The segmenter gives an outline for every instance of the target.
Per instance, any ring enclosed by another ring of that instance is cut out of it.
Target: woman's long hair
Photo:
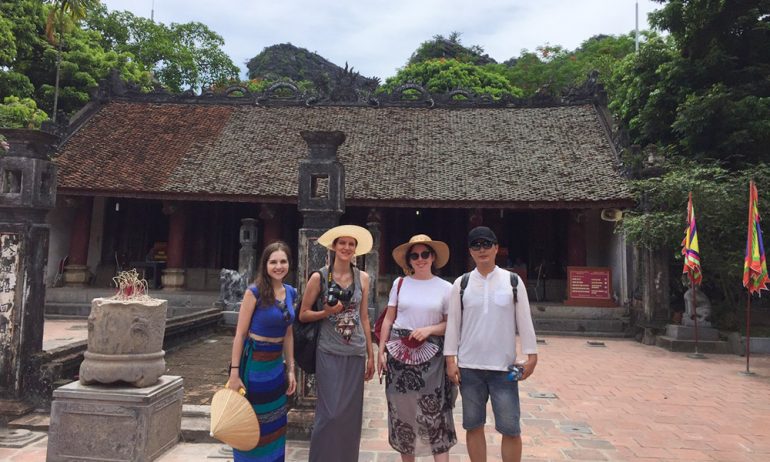
[[[261,256],[255,282],[259,295],[258,306],[267,307],[272,306],[275,302],[275,295],[270,277],[267,271],[267,264],[270,257],[274,252],[279,251],[285,252],[288,261],[291,262],[291,251],[289,245],[282,241],[276,241],[266,246]]]

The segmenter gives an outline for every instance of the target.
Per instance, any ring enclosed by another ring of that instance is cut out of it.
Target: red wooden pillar
[[[68,257],[67,264],[64,269],[64,281],[66,286],[87,286],[90,278],[90,272],[87,265],[93,202],[93,198],[89,197],[82,197],[73,200],[75,205],[75,210],[74,219],[72,224]]]
[[[266,246],[271,243],[282,239],[282,225],[275,206],[271,206],[264,204],[260,207],[259,217],[263,226],[263,246]],[[258,249],[258,254],[261,254],[261,249]]]
[[[587,258],[586,253],[585,218],[584,211],[574,210],[569,212],[567,232],[567,266],[586,266]]]
[[[180,290],[184,287],[185,279],[184,261],[185,239],[185,232],[187,217],[187,212],[182,203],[174,202],[166,202],[163,207],[163,213],[169,216],[169,230],[167,246],[167,266],[162,273],[162,284],[164,290]]]

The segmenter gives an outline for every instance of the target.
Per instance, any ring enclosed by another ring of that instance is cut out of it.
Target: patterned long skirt
[[[260,425],[260,438],[257,447],[249,451],[240,451],[233,449],[234,462],[268,462],[285,461],[285,446],[287,419],[287,390],[286,373],[282,355],[283,343],[269,343],[248,339],[245,344],[244,351],[241,362],[241,378],[246,388],[248,401],[252,404]]]
[[[389,435],[389,443],[399,453],[417,456],[424,456],[444,453],[457,443],[457,439],[452,412],[457,394],[455,386],[447,378],[443,353],[443,337],[431,336],[428,341],[436,344],[440,347],[437,353],[427,362],[416,365],[410,365],[399,361],[387,352],[386,396],[388,407]],[[392,329],[390,340],[400,337],[408,336],[410,331],[402,329]]]

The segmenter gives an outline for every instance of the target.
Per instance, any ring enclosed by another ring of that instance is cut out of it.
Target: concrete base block
[[[135,388],[127,386],[97,385],[84,385],[76,381],[55,390],[53,395],[47,457],[48,462],[98,460],[145,462],[154,460],[177,443],[181,425],[183,390],[183,379],[176,376],[162,376],[156,385],[145,388]]]
[[[298,407],[289,410],[287,418],[288,418],[287,438],[289,439],[309,441],[315,417],[315,409],[313,408]]]
[[[236,326],[238,318],[239,312],[235,311],[223,311],[222,314],[223,318],[223,322],[225,326]]]
[[[167,269],[162,270],[161,282],[162,280],[163,290],[170,291],[177,291],[182,290],[185,286],[185,269],[181,268],[167,268]]]
[[[656,339],[656,346],[675,352],[686,352],[691,353],[695,351],[695,342],[692,340],[681,340],[666,336],[658,336]],[[699,339],[698,346],[698,352],[708,354],[732,354],[733,351],[729,343],[725,341],[705,341]]]
[[[90,272],[88,266],[82,265],[68,265],[64,267],[63,280],[66,287],[83,287],[87,286],[90,278]]]
[[[695,340],[695,328],[693,327],[673,324],[669,324],[666,328],[666,336],[678,340]],[[709,341],[719,341],[719,334],[718,330],[711,327],[702,327],[698,326],[698,340]]]
[[[750,353],[770,353],[770,338],[766,337],[752,337],[750,341]],[[742,341],[743,349],[745,350],[746,337],[741,337]],[[743,354],[743,352],[740,353]]]

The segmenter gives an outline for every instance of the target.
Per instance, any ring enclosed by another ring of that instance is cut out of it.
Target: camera
[[[329,286],[327,293],[326,302],[327,305],[332,306],[336,305],[339,301],[346,302],[350,301],[353,295],[353,291],[350,289],[342,289],[339,285],[334,282],[332,282]]]

